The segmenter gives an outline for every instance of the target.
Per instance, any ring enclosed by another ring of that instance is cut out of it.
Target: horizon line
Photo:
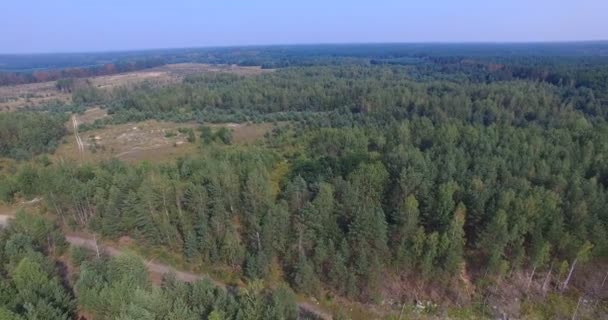
[[[25,52],[5,53],[0,52],[0,56],[22,56],[72,54],[89,54],[112,53],[121,53],[172,50],[205,49],[239,48],[272,47],[307,46],[330,46],[367,45],[462,45],[484,45],[482,44],[495,45],[538,44],[573,44],[596,43],[603,43],[608,44],[608,39],[592,39],[588,40],[554,40],[514,41],[494,41],[490,40],[476,41],[423,41],[401,42],[337,42],[283,43],[251,44],[220,45],[172,47],[154,47],[131,49],[110,49],[108,50],[58,51]]]

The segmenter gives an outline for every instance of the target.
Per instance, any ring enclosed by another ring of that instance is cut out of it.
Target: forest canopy
[[[0,200],[10,204],[23,199],[43,198],[45,207],[66,229],[85,230],[108,240],[130,239],[141,246],[171,253],[192,269],[219,268],[254,287],[233,296],[210,287],[208,283],[177,284],[168,280],[160,289],[150,285],[139,260],[129,257],[82,261],[75,290],[79,305],[99,317],[125,316],[131,312],[188,318],[209,317],[216,311],[225,318],[238,319],[254,299],[258,317],[294,318],[292,291],[326,300],[336,298],[380,305],[392,298],[397,309],[420,296],[442,299],[454,305],[471,306],[486,315],[488,296],[502,297],[504,286],[520,301],[570,301],[587,296],[597,302],[599,319],[606,297],[597,281],[608,254],[608,59],[600,55],[606,47],[595,43],[588,46],[514,45],[509,52],[500,46],[434,47],[424,54],[414,47],[371,47],[267,48],[247,61],[245,53],[220,48],[204,62],[255,64],[275,69],[255,76],[208,72],[163,85],[149,83],[109,89],[87,86],[72,90],[74,105],[50,106],[39,113],[0,114],[0,154],[20,159],[51,151],[65,133],[63,112],[102,105],[110,115],[82,130],[152,119],[206,125],[186,131],[189,142],[200,146],[196,153],[158,164],[109,161],[74,163],[59,160],[53,163],[23,162],[0,178]],[[259,141],[239,144],[229,128],[235,122],[265,122],[272,128]],[[571,316],[574,306],[568,307],[545,318]],[[45,265],[33,266],[30,258],[23,267],[41,273]],[[60,304],[57,312],[72,313],[72,304]],[[128,294],[115,305],[113,290]],[[6,311],[23,315],[16,301]],[[23,255],[17,255],[7,269],[20,265]],[[156,309],[152,301],[163,301],[172,307]],[[10,289],[18,292],[18,280],[10,279]],[[538,311],[522,307],[524,318]],[[203,297],[200,307],[193,304],[191,297]],[[122,263],[135,270],[123,273]],[[53,284],[54,273],[43,274]],[[107,301],[110,308],[103,308],[98,301]]]

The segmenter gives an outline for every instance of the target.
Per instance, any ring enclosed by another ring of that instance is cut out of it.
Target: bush
[[[92,256],[90,251],[88,249],[81,247],[74,246],[70,248],[69,256],[70,258],[70,262],[75,266],[80,266],[83,262],[87,260]]]
[[[215,136],[222,142],[227,145],[231,144],[232,142],[233,137],[232,134],[232,130],[228,129],[229,128],[222,127],[216,132]]]

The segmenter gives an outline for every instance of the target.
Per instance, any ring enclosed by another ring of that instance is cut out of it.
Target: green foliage
[[[61,91],[64,92],[72,92],[75,86],[75,79],[73,78],[65,78],[61,79],[56,80],[56,88]]]
[[[222,128],[218,129],[215,135],[216,135],[217,139],[222,142],[222,143],[227,145],[232,143],[232,131],[229,129],[225,127],[220,127]]]
[[[522,317],[533,319],[549,319],[572,318],[577,304],[577,299],[570,296],[565,296],[553,293],[552,293],[541,303],[536,303],[532,301],[528,301],[523,304],[521,312]]]
[[[80,265],[91,257],[91,253],[88,249],[81,247],[77,247],[75,246],[70,248],[69,252],[70,258],[70,262],[74,265],[78,266]]]
[[[211,143],[217,141],[221,142],[223,144],[228,145],[232,144],[233,137],[231,129],[225,127],[221,127],[214,132],[211,127],[207,126],[201,127],[201,132],[200,137],[202,142],[206,145]]]
[[[211,128],[207,126],[203,126],[202,128],[201,126],[201,132],[200,137],[202,141],[204,144],[208,144],[212,142],[214,140],[214,136]]]
[[[487,282],[523,269],[544,268],[550,260],[564,262],[558,275],[563,282],[571,265],[605,257],[608,252],[608,216],[605,209],[608,181],[608,129],[605,86],[599,82],[607,64],[594,61],[597,70],[563,60],[529,58],[539,64],[504,57],[484,58],[475,63],[452,57],[418,58],[427,62],[404,66],[406,59],[384,57],[372,63],[285,68],[261,75],[203,74],[162,88],[146,85],[100,93],[116,122],[154,118],[205,123],[236,121],[291,121],[268,133],[264,142],[253,146],[232,145],[232,130],[223,126],[201,126],[201,154],[160,165],[107,162],[96,165],[34,162],[20,166],[0,181],[0,196],[5,200],[41,196],[50,210],[67,223],[114,239],[127,235],[148,246],[160,246],[183,255],[190,263],[221,265],[247,279],[286,280],[298,291],[312,296],[326,289],[369,302],[376,298],[386,272],[433,282],[455,280],[467,265],[472,274],[488,274]],[[96,278],[103,268],[115,268],[111,274],[126,274],[115,264],[84,266],[81,290],[84,304],[116,317],[146,317],[150,313],[189,318],[188,299],[173,300],[174,310],[160,312],[153,307],[158,295],[143,278],[141,264],[122,262],[137,275],[129,280]],[[254,285],[235,299],[254,318],[264,318],[266,299]],[[37,231],[8,239],[9,266],[17,265],[30,243],[42,243]],[[233,309],[208,307],[203,316],[231,318],[236,314]],[[192,142],[196,140],[191,130],[179,129]],[[114,307],[109,311],[95,304],[96,299]]]
[[[203,280],[192,283],[181,283],[170,275],[164,279],[161,288],[150,286],[147,272],[142,269],[144,261],[132,255],[123,255],[108,261],[102,260],[89,260],[82,263],[80,274],[75,286],[80,305],[89,312],[101,318],[108,319],[172,319],[176,320],[213,319],[297,319],[297,311],[294,294],[287,288],[281,287],[274,291],[263,289],[260,282],[255,282],[241,292],[234,295],[223,288],[219,288],[207,280]]]
[[[0,156],[4,156],[14,158],[20,160],[28,159],[35,155],[46,152],[53,152],[60,142],[62,138],[67,132],[64,124],[66,120],[65,116],[56,115],[45,113],[21,112],[5,112],[0,114]]]
[[[20,212],[6,230],[0,230],[0,258],[4,262],[0,268],[0,319],[34,319],[67,320],[74,316],[75,306],[73,298],[66,290],[60,281],[55,263],[50,257],[46,257],[43,253],[49,254],[56,251],[53,242],[60,243],[59,239],[53,240],[57,236],[48,229],[52,224],[42,218]]]

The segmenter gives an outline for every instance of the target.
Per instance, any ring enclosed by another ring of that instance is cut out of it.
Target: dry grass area
[[[178,132],[177,128],[184,127],[194,128],[196,124],[182,124],[153,121],[149,121],[111,126],[101,129],[80,133],[81,138],[85,145],[85,150],[83,154],[79,153],[74,136],[68,137],[65,143],[59,147],[54,156],[58,158],[89,161],[104,160],[115,158],[127,161],[139,161],[143,160],[156,161],[162,161],[197,151],[196,144],[186,142],[187,137]]]
[[[196,153],[199,149],[200,141],[199,137],[200,132],[196,130],[200,124],[192,123],[183,123],[161,122],[153,120],[109,126],[104,128],[79,133],[86,149],[82,155],[79,151],[73,134],[65,138],[66,142],[59,147],[53,156],[57,159],[66,159],[78,161],[97,161],[115,158],[129,162],[149,161],[154,162],[163,162],[170,161],[178,157]],[[210,125],[214,128],[227,127],[233,130],[233,140],[235,144],[249,144],[263,138],[264,134],[272,129],[273,125],[269,123],[253,124],[237,124],[230,123]],[[103,109],[90,109],[89,114],[78,116],[78,121],[82,123],[84,118],[88,121],[103,115]],[[187,141],[187,135],[179,132],[179,128],[190,128],[195,129],[196,142],[192,143]]]
[[[179,64],[171,64],[154,68],[128,73],[90,78],[92,84],[100,89],[112,89],[112,88],[129,86],[147,81],[151,82],[157,85],[165,85],[182,81],[184,77],[191,75],[206,73],[230,73],[247,76],[256,75],[271,71],[270,69],[263,69],[260,67],[245,67],[233,65],[218,65],[191,63],[181,63]]]
[[[49,82],[26,84],[11,86],[0,86],[0,111],[12,111],[27,106],[40,106],[56,102],[63,103],[67,103],[71,102],[71,94],[57,90],[54,82]]]
[[[18,197],[14,203],[8,204],[0,202],[0,226],[6,225],[9,219],[14,216],[21,209],[25,209],[29,211],[40,210],[42,207],[42,197],[37,197],[30,200],[19,199]]]
[[[121,74],[94,77],[88,78],[91,84],[97,88],[106,90],[118,87],[130,86],[147,81],[151,82],[157,85],[165,85],[182,81],[183,78],[189,75],[205,73],[232,73],[247,76],[273,71],[269,69],[263,69],[259,67],[244,67],[233,65],[217,65],[190,63],[182,63],[180,64],[172,64],[154,68]],[[38,107],[54,102],[67,103],[71,103],[71,94],[57,89],[55,85],[56,81],[8,86],[0,86],[0,111],[12,111],[26,106],[33,107]]]
[[[78,115],[78,120],[80,124],[91,124],[95,122],[95,120],[97,120],[102,119],[108,117],[107,111],[106,110],[101,108],[102,107],[94,107],[88,109],[82,114]]]
[[[214,129],[225,127],[232,129],[233,141],[238,144],[247,144],[252,143],[262,138],[268,132],[273,128],[273,123],[259,123],[255,124],[251,123],[227,123],[225,124],[212,124],[206,125]]]
[[[263,69],[258,66],[248,66],[226,65],[218,65],[194,63],[182,63],[178,64],[171,64],[151,69],[152,72],[165,72],[182,78],[188,75],[203,73],[231,73],[246,76],[258,75],[263,73],[272,72],[274,69]]]

